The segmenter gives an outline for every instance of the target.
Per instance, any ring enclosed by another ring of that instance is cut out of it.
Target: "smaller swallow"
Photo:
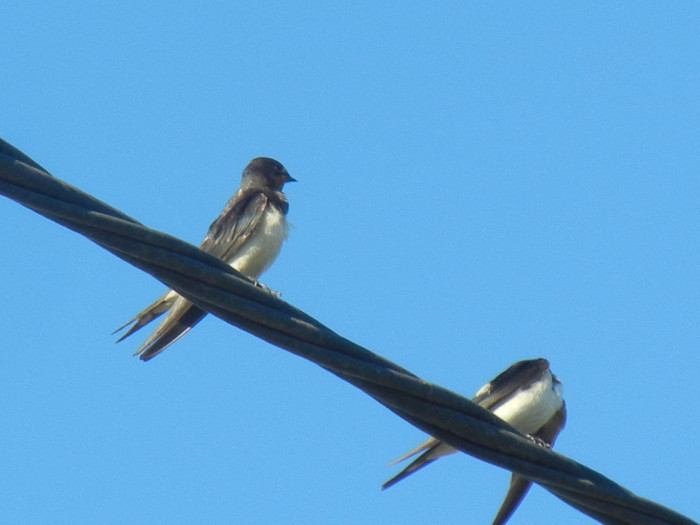
[[[278,161],[264,156],[252,159],[243,171],[240,189],[232,196],[217,219],[212,223],[200,248],[226,262],[237,271],[256,281],[271,265],[277,257],[288,234],[289,227],[286,218],[289,204],[282,190],[285,183],[295,181]],[[164,313],[169,312],[162,322],[148,339],[135,352],[143,361],[148,360],[164,350],[183,336],[208,313],[170,289],[160,298],[114,332],[120,331],[133,323],[129,330],[116,341],[121,341]]]
[[[517,362],[484,386],[478,391],[472,401],[492,412],[522,433],[529,435],[544,446],[551,447],[565,425],[566,419],[566,406],[562,396],[563,389],[562,383],[551,373],[548,360],[540,358]],[[384,484],[381,489],[388,488],[441,457],[458,452],[458,450],[434,438],[430,438],[426,442],[389,464],[396,464],[422,452],[423,453],[403,470]],[[508,492],[492,524],[501,525],[505,524],[528,492],[532,482],[513,472]]]

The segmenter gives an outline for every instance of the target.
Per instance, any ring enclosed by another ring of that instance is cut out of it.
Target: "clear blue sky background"
[[[254,155],[277,157],[300,182],[287,187],[293,231],[276,264],[261,280],[334,330],[428,379],[468,396],[516,360],[545,356],[564,383],[570,418],[556,448],[634,491],[700,519],[698,464],[700,341],[700,154],[700,5],[694,2],[652,3],[445,3],[429,8],[422,2],[282,3],[3,2],[0,8],[0,135],[60,177],[151,226],[197,244],[238,184],[241,170]],[[357,390],[313,365],[210,317],[173,347],[146,365],[131,355],[141,336],[116,345],[110,332],[163,292],[163,285],[86,240],[4,198],[0,202],[0,320],[0,513],[3,523],[252,523],[256,524],[489,523],[506,491],[509,473],[464,455],[444,459],[384,493],[378,487],[398,470],[385,465],[426,437]],[[544,511],[547,524],[592,522],[536,486],[511,523],[534,524]]]

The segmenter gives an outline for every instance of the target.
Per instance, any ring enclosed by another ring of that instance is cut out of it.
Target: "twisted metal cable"
[[[148,273],[208,312],[268,342],[313,362],[360,389],[408,422],[463,452],[531,479],[573,507],[603,523],[637,525],[688,525],[697,523],[673,510],[637,496],[592,469],[536,444],[490,412],[451,391],[425,381],[399,366],[340,336],[310,316],[264,290],[220,260],[181,240],[145,227],[132,218],[85,193],[53,177],[26,155],[0,139],[0,193],[64,226],[81,234],[127,262]]]

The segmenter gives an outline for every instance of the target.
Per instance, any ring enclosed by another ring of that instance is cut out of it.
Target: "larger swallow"
[[[282,190],[285,183],[294,181],[282,164],[271,158],[260,157],[252,159],[242,173],[241,186],[227,203],[219,217],[212,223],[200,248],[226,262],[234,269],[256,281],[271,265],[277,257],[288,234],[289,227],[286,218],[289,204]],[[133,323],[129,330],[116,341],[121,341],[164,313],[169,312],[162,322],[146,341],[134,352],[144,361],[152,358],[181,338],[208,313],[173,291],[169,291],[113,333],[120,331]]]
[[[547,360],[541,358],[517,362],[484,386],[478,391],[472,401],[489,410],[519,431],[536,438],[538,443],[551,447],[566,423],[566,407],[562,394],[562,383],[552,374]],[[389,464],[395,464],[423,452],[403,470],[384,484],[381,489],[386,489],[441,457],[458,452],[458,450],[434,438],[430,438],[426,442]],[[505,524],[521,502],[533,483],[513,472],[507,494],[492,524],[501,525]]]

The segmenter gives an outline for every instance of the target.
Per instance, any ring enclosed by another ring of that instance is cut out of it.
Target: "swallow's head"
[[[257,157],[250,161],[250,162],[243,171],[241,187],[244,189],[253,188],[268,188],[277,191],[281,191],[285,183],[290,182],[297,182],[289,174],[284,166],[274,159],[265,157]]]

